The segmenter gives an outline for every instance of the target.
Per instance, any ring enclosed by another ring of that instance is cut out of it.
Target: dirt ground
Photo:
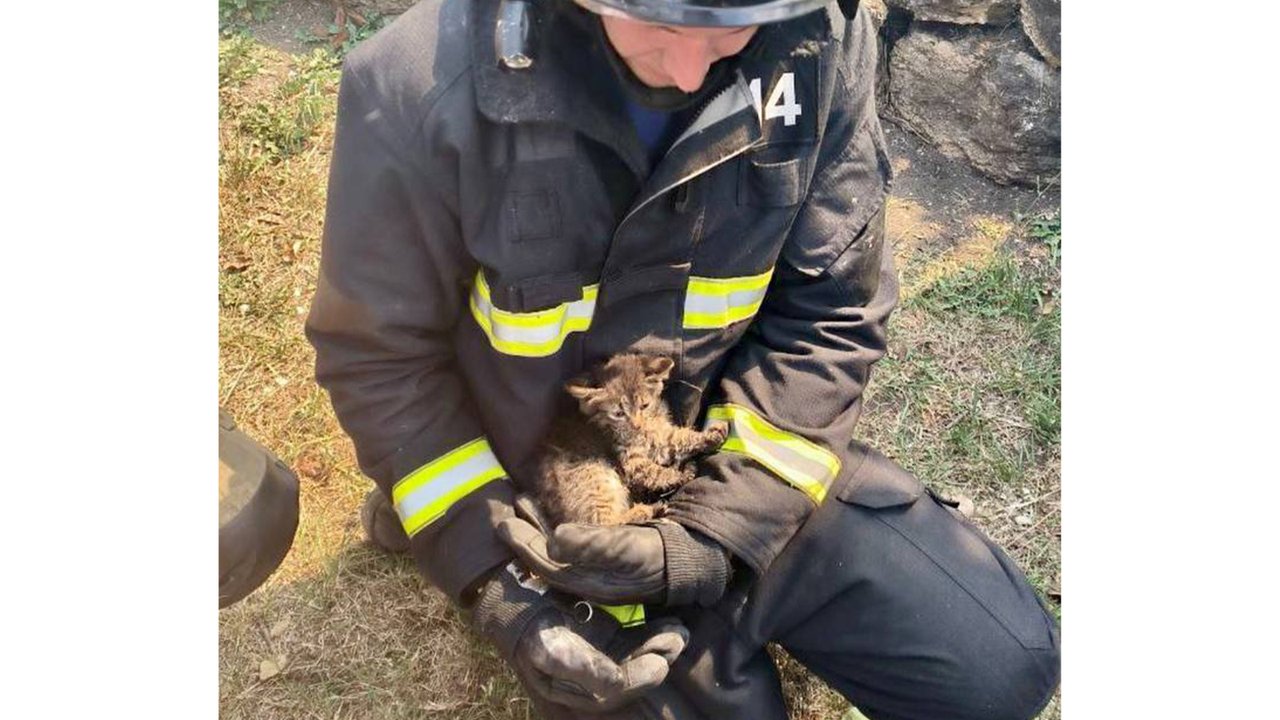
[[[357,471],[352,450],[312,376],[314,356],[300,330],[316,279],[337,77],[332,65],[297,37],[333,20],[330,0],[290,0],[247,30],[251,39],[225,39],[220,45],[220,401],[244,430],[276,451],[298,474],[302,484],[302,519],[289,557],[263,588],[220,614],[219,689],[221,717],[292,720],[298,718],[533,718],[522,689],[487,644],[468,629],[466,619],[418,576],[410,561],[378,554],[362,542],[357,509],[371,484]],[[997,186],[894,126],[885,124],[896,176],[887,219],[902,282],[902,301],[891,325],[890,352],[874,371],[859,432],[934,488],[974,499],[976,522],[1007,550],[1056,609],[1061,604],[1060,493],[1058,191]],[[792,720],[838,720],[849,704],[777,649]],[[1056,720],[1061,716],[1056,698],[1041,718]]]

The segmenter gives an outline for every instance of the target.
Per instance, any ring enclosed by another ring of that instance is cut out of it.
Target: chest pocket
[[[804,156],[787,157],[781,153],[771,152],[767,153],[752,153],[740,164],[739,171],[737,201],[739,205],[774,208],[787,207],[797,204],[803,199],[806,176],[807,160]]]
[[[519,162],[509,169],[503,181],[505,188],[498,211],[499,216],[498,231],[504,243],[513,246],[529,246],[530,251],[544,249],[533,245],[542,245],[563,236],[562,213],[564,203],[559,191],[564,181],[578,182],[579,168],[568,158],[546,158]]]
[[[558,238],[561,234],[561,218],[558,194],[554,190],[541,189],[527,192],[514,192],[507,195],[503,205],[504,222],[502,231],[505,239],[511,243],[525,243]]]

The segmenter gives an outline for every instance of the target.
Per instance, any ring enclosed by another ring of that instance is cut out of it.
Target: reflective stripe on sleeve
[[[407,533],[411,537],[442,516],[452,505],[483,485],[495,479],[507,476],[486,440],[478,438],[424,465],[397,482],[392,491],[393,505]]]
[[[690,276],[684,307],[683,326],[687,329],[719,329],[740,321],[749,319],[757,313],[766,293],[773,272],[772,268],[766,272],[755,276],[736,278],[711,278]]]
[[[731,404],[711,406],[707,412],[707,427],[714,421],[726,421],[729,425],[729,436],[719,450],[742,454],[756,460],[782,479],[809,495],[817,503],[821,503],[840,470],[840,461],[834,454],[802,437],[780,430],[747,408]]]
[[[587,330],[592,322],[599,285],[591,285],[583,288],[581,299],[564,303],[549,309],[527,313],[519,313],[503,310],[492,304],[490,289],[481,270],[473,286],[470,301],[471,312],[475,320],[485,333],[494,349],[505,354],[526,357],[547,357],[559,351],[569,333]]]

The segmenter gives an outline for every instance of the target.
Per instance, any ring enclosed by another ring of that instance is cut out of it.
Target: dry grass
[[[301,328],[315,286],[337,79],[331,60],[322,55],[293,58],[241,39],[223,40],[220,55],[220,401],[248,433],[274,449],[302,480],[302,516],[292,552],[263,588],[220,614],[220,707],[225,719],[362,718],[530,718],[530,706],[512,675],[441,595],[423,582],[407,560],[384,557],[361,544],[357,509],[370,484],[358,474],[352,450],[312,376],[314,356]],[[977,218],[971,241],[943,249],[928,241],[928,222],[909,222],[910,203],[891,206],[891,227],[914,228],[915,238],[895,235],[907,294],[893,327],[893,346],[870,388],[862,428],[870,440],[937,488],[968,493],[977,503],[980,523],[1017,558],[1040,590],[1055,594],[1059,585],[1057,268],[1038,240],[1028,238],[1025,226],[1000,218]],[[847,709],[846,702],[777,649],[793,719],[835,720]],[[1057,719],[1056,702],[1043,717]]]

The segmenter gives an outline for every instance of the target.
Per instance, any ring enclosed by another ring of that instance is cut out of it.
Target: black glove
[[[510,566],[500,570],[483,588],[474,609],[474,623],[478,630],[492,640],[530,693],[551,702],[584,711],[603,712],[625,705],[664,682],[670,666],[686,645],[689,633],[677,620],[665,618],[651,622],[634,631],[621,631],[617,622],[603,612],[590,612],[583,623],[573,618],[565,601],[552,592],[541,593],[518,580]]]
[[[569,523],[557,526],[549,541],[539,528],[519,518],[508,518],[499,523],[497,531],[529,570],[552,586],[570,595],[603,604],[613,605],[635,603],[664,604],[669,606],[693,604],[712,605],[722,596],[729,579],[730,565],[727,552],[716,543],[673,522],[660,520],[652,525],[593,526]],[[526,500],[520,497],[516,504],[517,511],[526,515]]]

